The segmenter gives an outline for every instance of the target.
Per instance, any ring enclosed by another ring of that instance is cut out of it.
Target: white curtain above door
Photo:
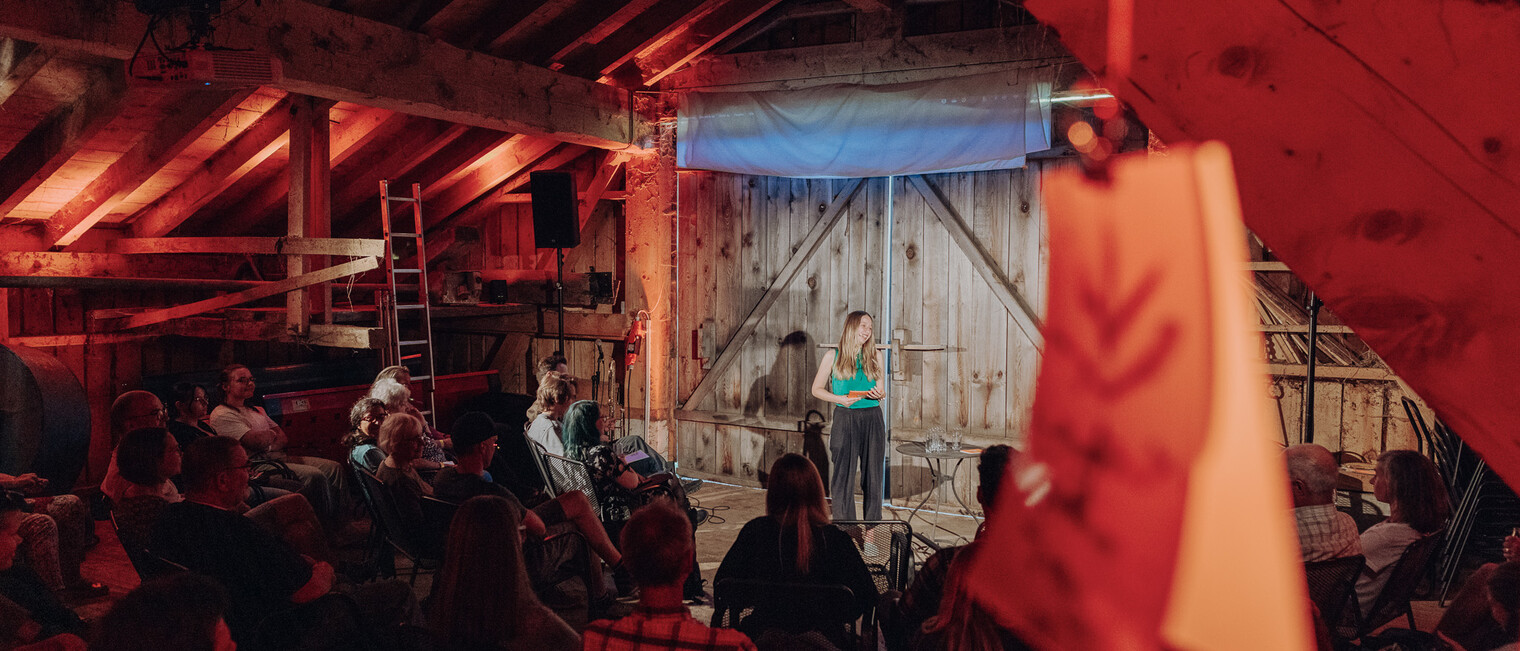
[[[1051,148],[1050,82],[1031,79],[1028,71],[1008,71],[954,78],[877,86],[842,84],[795,90],[744,92],[693,92],[683,95],[678,112],[677,165],[681,168],[800,178],[855,178],[928,173],[977,171],[1023,167],[1025,154]]]

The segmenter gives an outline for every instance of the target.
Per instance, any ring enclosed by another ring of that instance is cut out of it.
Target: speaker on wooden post
[[[573,175],[568,172],[536,171],[531,173],[530,179],[535,239],[535,246],[539,248],[573,248],[579,245],[580,237],[577,210],[577,194]]]

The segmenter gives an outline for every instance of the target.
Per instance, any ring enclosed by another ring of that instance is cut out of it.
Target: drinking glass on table
[[[1511,534],[1505,538],[1502,544],[1502,552],[1506,561],[1515,561],[1520,560],[1520,527],[1516,527],[1512,529]]]

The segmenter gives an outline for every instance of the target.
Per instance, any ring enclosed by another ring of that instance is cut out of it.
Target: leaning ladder
[[[420,381],[425,396],[419,396],[426,407],[422,412],[430,425],[435,427],[435,368],[432,342],[431,311],[428,295],[420,184],[411,184],[411,197],[391,195],[389,181],[380,180],[382,226],[385,245],[385,269],[390,292],[382,297],[380,313],[387,340],[386,349],[382,357],[387,364],[403,366],[410,372],[414,387]],[[415,264],[407,268],[398,267],[398,244],[409,239],[415,247],[399,246],[403,256],[410,247],[415,249]],[[409,206],[413,216],[412,229],[406,229],[406,220],[401,220],[401,228],[393,221],[398,213],[404,213]]]

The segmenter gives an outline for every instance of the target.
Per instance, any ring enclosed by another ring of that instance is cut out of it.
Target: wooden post
[[[306,237],[325,238],[331,234],[329,202],[330,172],[330,153],[328,109],[332,103],[310,97],[299,97],[292,104],[290,143],[288,236],[302,238]],[[286,296],[287,330],[293,334],[307,334],[313,308],[323,311],[325,323],[331,323],[329,284],[323,283],[313,293],[304,288],[294,290]],[[299,276],[309,268],[322,268],[326,266],[325,256],[289,255],[287,259],[287,277]]]
[[[643,434],[650,444],[667,457],[672,457],[673,436],[675,353],[672,329],[674,314],[673,270],[675,210],[675,182],[673,133],[662,129],[657,152],[632,157],[625,166],[629,196],[626,202],[626,253],[625,264],[626,290],[625,313],[631,316],[641,309],[649,311],[650,319],[639,363],[626,371],[629,408],[643,404],[644,382],[633,380],[644,375],[643,364],[650,370],[648,427]]]

